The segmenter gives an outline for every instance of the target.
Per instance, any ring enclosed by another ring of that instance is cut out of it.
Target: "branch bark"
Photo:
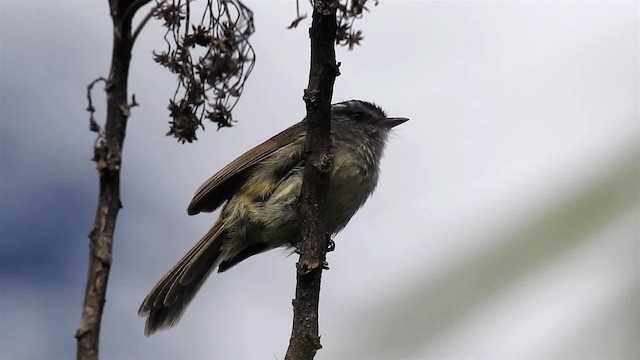
[[[298,247],[300,257],[297,265],[297,277],[296,296],[293,302],[294,314],[291,338],[285,359],[312,359],[321,347],[318,322],[318,311],[321,277],[326,258],[326,252],[330,239],[326,229],[325,218],[325,206],[328,188],[332,157],[330,151],[330,109],[335,78],[339,74],[335,56],[336,22],[336,0],[315,0],[310,32],[311,48],[311,62],[308,86],[304,95],[307,112],[307,127],[306,148],[308,153],[306,163],[303,184],[298,209],[302,239]]]
[[[136,10],[150,0],[123,1],[111,0],[110,5],[114,33],[111,66],[105,89],[107,96],[107,111],[104,131],[96,128],[97,124],[92,122],[92,129],[100,134],[94,149],[94,157],[99,177],[99,196],[95,220],[89,235],[90,243],[87,282],[80,325],[75,334],[77,341],[77,360],[97,360],[99,356],[99,336],[101,320],[104,307],[108,280],[112,259],[113,237],[119,210],[122,206],[120,198],[120,174],[122,159],[122,150],[130,107],[128,103],[127,84],[133,39],[131,35],[131,21]],[[90,103],[89,112],[93,111]]]

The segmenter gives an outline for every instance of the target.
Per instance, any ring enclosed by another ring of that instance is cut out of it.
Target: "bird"
[[[251,256],[279,247],[294,248],[301,237],[297,216],[296,207],[301,190],[306,157],[305,140],[307,124],[305,119],[244,153],[203,183],[197,190],[187,209],[189,215],[213,211],[222,206],[220,216],[208,232],[165,274],[151,290],[140,305],[138,315],[146,317],[145,332],[147,336],[176,325],[190,302],[214,269],[224,272]],[[381,107],[371,102],[359,100],[349,100],[331,105],[331,152],[333,156],[329,176],[329,184],[326,203],[325,221],[329,234],[334,235],[343,229],[374,191],[378,182],[381,158],[392,128],[409,120],[402,117],[388,117]]]

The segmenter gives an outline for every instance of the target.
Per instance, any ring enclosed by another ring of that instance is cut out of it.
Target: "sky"
[[[632,1],[380,1],[357,25],[365,35],[361,48],[337,50],[342,72],[335,83],[334,102],[358,98],[377,103],[391,115],[412,119],[396,129],[387,147],[377,191],[335,240],[337,250],[327,255],[331,270],[324,272],[320,305],[321,359],[440,359],[632,359],[640,357],[639,180],[640,4]],[[122,201],[101,335],[101,354],[103,359],[283,359],[291,330],[296,257],[277,250],[253,257],[225,273],[211,276],[176,328],[148,337],[143,336],[144,320],[136,315],[139,304],[157,280],[208,230],[218,213],[188,217],[185,209],[198,185],[241,153],[304,117],[303,91],[307,83],[309,47],[305,21],[296,30],[285,29],[296,15],[294,1],[247,1],[255,16],[256,32],[252,40],[258,60],[233,115],[238,121],[233,128],[216,131],[212,123],[194,144],[181,145],[168,136],[168,105],[176,80],[151,60],[152,51],[163,47],[161,26],[151,21],[141,34],[133,52],[129,88],[140,104],[129,117],[122,172]],[[2,0],[0,10],[0,359],[68,359],[75,356],[75,330],[79,323],[87,268],[88,238],[97,200],[97,175],[91,157],[95,135],[89,131],[85,86],[96,77],[107,75],[112,41],[107,1],[49,0]],[[97,88],[94,97],[98,120],[104,119],[104,97]]]

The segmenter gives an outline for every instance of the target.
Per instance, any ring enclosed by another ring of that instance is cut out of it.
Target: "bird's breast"
[[[357,149],[346,149],[342,151],[338,150],[334,151],[334,156],[330,184],[327,201],[327,211],[326,215],[328,230],[333,233],[336,233],[344,228],[351,218],[365,202],[375,189],[378,179],[378,166],[373,157],[366,153],[366,151]]]

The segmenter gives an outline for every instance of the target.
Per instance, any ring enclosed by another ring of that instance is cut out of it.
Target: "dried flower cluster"
[[[218,128],[231,126],[233,121],[231,111],[239,99],[245,82],[253,68],[255,61],[255,53],[248,40],[254,31],[253,14],[242,2],[235,0],[207,0],[206,10],[197,24],[191,21],[190,0],[174,0],[170,2],[158,3],[154,16],[164,22],[163,26],[167,29],[165,36],[167,48],[159,53],[154,52],[154,60],[178,76],[178,85],[168,107],[171,117],[169,135],[173,136],[183,143],[197,140],[196,131],[200,128],[204,129],[203,118],[213,121]]]
[[[337,29],[336,38],[336,44],[343,46],[347,46],[351,51],[355,45],[360,45],[360,41],[364,38],[361,30],[353,30],[354,20],[362,18],[364,10],[368,12],[367,3],[373,2],[374,6],[378,6],[378,0],[338,0],[336,3]],[[301,16],[299,6],[299,0],[296,0],[296,5],[297,15],[288,28],[293,28],[297,27],[299,23],[308,16],[305,14]],[[309,0],[310,4],[314,7],[314,0]]]

